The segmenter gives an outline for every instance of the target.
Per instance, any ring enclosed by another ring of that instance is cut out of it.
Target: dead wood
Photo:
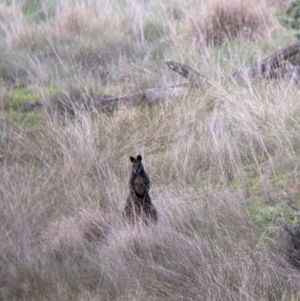
[[[264,78],[268,79],[275,78],[284,78],[298,80],[300,79],[299,68],[300,70],[300,43],[297,43],[284,48],[277,51],[260,62],[253,65],[247,68],[242,69],[237,71],[233,73],[232,77],[237,78],[245,78],[246,75],[249,78]]]
[[[184,85],[175,85],[177,86],[173,86],[161,88],[151,88],[142,90],[132,93],[121,96],[112,96],[107,98],[102,101],[106,103],[123,100],[126,101],[133,101],[140,100],[146,102],[153,102],[167,97],[174,98],[184,95],[185,90],[186,90]]]
[[[101,94],[97,94],[93,92],[85,92],[79,89],[71,88],[67,91],[63,92],[59,92],[48,96],[45,96],[41,99],[35,102],[28,103],[18,107],[18,111],[24,111],[41,105],[46,113],[47,112],[51,117],[61,116],[61,115],[73,118],[84,112],[89,112],[94,113],[102,111],[110,111],[115,107],[114,105],[121,101],[126,102],[134,102],[134,101],[151,103],[165,98],[175,98],[184,96],[187,90],[184,85],[178,85],[174,86],[161,88],[151,88],[142,90],[124,95],[117,96]]]
[[[71,89],[67,92],[53,95],[47,105],[53,106],[57,109],[72,116],[75,116],[75,112],[83,109],[87,111],[105,111],[110,109],[114,103],[121,101],[134,101],[151,102],[166,98],[175,98],[180,97],[189,92],[191,88],[198,87],[205,87],[208,82],[207,77],[203,74],[185,64],[172,60],[166,60],[165,64],[173,71],[188,79],[188,82],[173,86],[158,88],[150,88],[119,96],[100,94],[88,94],[76,89]],[[249,67],[234,72],[230,79],[242,78],[259,79],[263,78],[267,79],[276,78],[286,78],[300,81],[300,42],[296,44],[286,47],[277,51],[260,62]],[[26,104],[19,105],[15,110],[23,111],[37,107],[45,106],[45,102],[40,100]]]
[[[204,75],[188,66],[182,63],[172,60],[166,60],[165,63],[170,69],[184,77],[188,79],[192,85],[203,85],[206,81],[206,79]]]
[[[296,212],[297,215],[300,215],[300,210],[294,206],[293,202],[291,200],[287,202],[287,205]]]
[[[230,79],[241,78],[248,78],[252,79],[256,78],[261,79],[261,78],[270,79],[274,78],[281,79],[285,78],[288,79],[292,79],[298,81],[300,80],[300,43],[294,44],[279,50],[274,53],[261,61],[247,68],[242,69],[234,72],[230,78]],[[207,78],[199,72],[186,65],[173,60],[168,60],[164,62],[168,67],[182,76],[186,78],[194,85],[202,85],[207,82]]]

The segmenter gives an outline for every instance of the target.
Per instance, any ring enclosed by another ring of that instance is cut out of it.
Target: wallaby
[[[133,163],[132,167],[132,171],[130,176],[128,185],[129,187],[129,194],[126,202],[125,209],[125,216],[130,220],[134,222],[138,219],[141,219],[147,225],[147,219],[151,219],[155,222],[157,222],[157,212],[151,200],[149,192],[150,188],[150,180],[147,174],[144,169],[142,162],[142,156],[138,154],[137,158],[130,157],[131,162]]]

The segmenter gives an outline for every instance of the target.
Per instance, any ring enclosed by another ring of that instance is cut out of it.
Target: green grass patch
[[[28,88],[16,88],[11,90],[10,89],[9,94],[8,107],[13,107],[18,106],[25,103],[38,100],[39,96],[40,96],[38,92],[34,89]]]
[[[33,102],[38,100],[43,94],[50,94],[56,92],[61,91],[64,89],[62,87],[54,86],[42,86],[40,87],[29,87],[15,88],[10,90],[8,94],[8,100],[5,106],[7,110],[8,109],[13,108],[15,109],[27,103]]]
[[[286,223],[290,224],[300,220],[300,217],[294,212],[286,205],[282,202],[274,206],[264,204],[260,202],[253,202],[248,206],[248,210],[252,219],[253,219],[255,223],[260,229],[264,230],[269,227],[273,227],[275,226],[282,225]]]
[[[18,127],[22,126],[22,129],[31,129],[36,127],[42,124],[44,120],[44,119],[41,113],[35,109],[36,110],[34,110],[30,112],[17,112],[12,110],[0,112],[0,124],[8,126]]]

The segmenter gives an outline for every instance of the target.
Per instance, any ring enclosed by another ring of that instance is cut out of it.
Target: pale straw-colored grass
[[[16,121],[12,112],[2,111],[0,136],[0,299],[7,300],[266,300],[299,300],[299,272],[289,266],[280,247],[284,246],[281,224],[298,219],[285,206],[287,188],[298,183],[300,141],[299,137],[300,111],[298,86],[290,82],[232,83],[228,78],[227,70],[234,70],[242,60],[236,53],[255,59],[262,55],[258,38],[249,51],[247,42],[238,35],[232,45],[222,48],[204,47],[200,53],[188,38],[191,13],[187,5],[177,1],[167,4],[157,0],[148,2],[128,1],[125,6],[120,1],[84,2],[74,1],[73,7],[56,5],[44,22],[37,24],[27,20],[38,33],[45,33],[45,44],[20,42],[19,35],[10,35],[8,23],[4,27],[12,51],[23,56],[34,45],[30,58],[30,79],[23,77],[24,83],[39,84],[53,81],[63,86],[66,82],[103,92],[117,93],[131,90],[133,86],[144,87],[150,82],[161,86],[182,80],[161,67],[161,62],[166,54],[190,63],[195,68],[200,65],[208,75],[208,85],[178,99],[164,99],[152,104],[122,102],[112,111],[90,113],[75,106],[76,118],[58,115],[56,119],[46,110],[38,111],[40,122],[34,124],[30,114],[21,122]],[[142,154],[145,168],[151,179],[151,196],[158,213],[158,225],[132,225],[123,219],[122,214],[128,192],[127,183],[131,168],[129,157]],[[97,57],[99,49],[104,56],[97,62],[110,74],[106,80],[96,82],[97,72],[84,71],[85,63]],[[257,38],[268,23],[270,31],[264,36],[268,39],[276,23],[271,15],[268,19],[255,15],[258,26]],[[257,1],[263,15],[273,10],[263,1]],[[42,92],[42,100],[51,107],[53,99],[47,92]],[[108,30],[98,40],[94,30],[98,27]],[[34,59],[43,66],[39,73],[34,73]],[[127,49],[127,37],[136,39]],[[9,7],[19,12],[14,15],[16,19],[22,7]],[[202,7],[208,3],[190,3]],[[88,57],[82,49],[90,50]],[[219,5],[228,4],[220,0]]]

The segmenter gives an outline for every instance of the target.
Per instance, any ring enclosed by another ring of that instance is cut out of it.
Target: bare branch
[[[300,210],[294,206],[291,200],[287,202],[287,205],[296,212],[297,215],[300,215]]]
[[[282,78],[299,79],[299,61],[296,61],[294,66],[290,61],[293,56],[300,55],[300,43],[297,43],[284,48],[277,51],[260,62],[253,65],[248,68],[240,70],[234,72],[232,76],[234,77],[246,75],[251,78],[259,77],[266,78]]]
[[[199,72],[186,65],[176,61],[172,60],[166,60],[165,63],[167,66],[175,72],[179,73],[182,76],[186,78],[193,84],[203,84],[206,82],[206,78]]]

